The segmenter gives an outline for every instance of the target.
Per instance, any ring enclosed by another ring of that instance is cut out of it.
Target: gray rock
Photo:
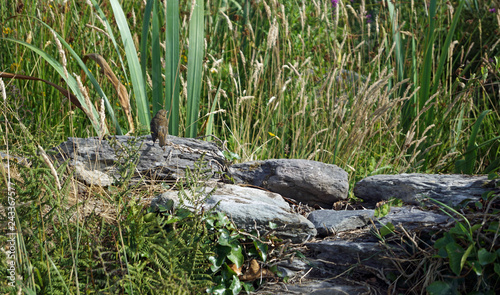
[[[416,174],[384,175],[377,175],[368,177],[355,184],[354,191],[355,196],[364,200],[366,205],[373,205],[380,201],[392,198],[398,198],[407,203],[412,204],[419,204],[422,199],[429,197],[449,205],[455,206],[463,202],[474,201],[478,200],[484,192],[493,190],[496,182],[488,180],[486,176],[450,175]]]
[[[332,210],[316,210],[309,214],[308,218],[314,225],[319,235],[325,236],[364,227],[370,223],[370,219],[373,218],[374,210],[344,210],[340,211]]]
[[[424,211],[413,207],[405,206],[403,207],[392,207],[389,214],[379,219],[380,223],[376,223],[377,227],[380,227],[382,223],[384,226],[387,222],[391,222],[394,226],[402,226],[406,229],[418,229],[431,228],[446,224],[454,220],[450,217],[442,213],[442,214],[429,211]]]
[[[299,284],[269,284],[265,285],[257,292],[254,294],[269,294],[292,295],[306,294],[311,295],[325,295],[366,294],[370,294],[370,290],[364,286],[354,286],[339,281],[310,280]]]
[[[392,263],[383,256],[386,250],[379,242],[355,242],[340,240],[330,241],[332,240],[324,240],[316,243],[306,243],[307,247],[316,252],[315,258],[325,261],[333,262],[337,264],[350,265],[354,265],[358,263],[381,269],[384,267],[392,266]],[[397,253],[401,253],[401,249],[393,248],[392,250]]]
[[[74,162],[75,174],[76,178],[90,186],[100,186],[105,187],[113,184],[114,179],[107,174],[98,170],[90,170],[82,163],[78,161]]]
[[[101,140],[97,138],[68,138],[68,141],[62,143],[52,151],[60,162],[68,160],[71,167],[79,166],[77,176],[87,183],[107,185],[109,179],[118,178],[117,167],[121,164],[127,164],[131,161],[137,161],[137,166],[135,170],[135,176],[140,177],[145,176],[153,180],[177,180],[184,177],[186,168],[195,169],[195,163],[202,158],[208,165],[207,173],[216,176],[224,170],[225,160],[221,150],[213,143],[193,139],[168,136],[168,145],[161,149],[158,144],[153,145],[150,135],[140,138],[134,143],[134,138],[129,136],[116,136]],[[105,173],[107,177],[102,174],[96,174],[96,170]]]
[[[346,199],[348,195],[348,174],[338,166],[319,162],[299,159],[276,159],[272,160],[260,161],[236,164],[229,167],[230,174],[237,183],[245,183],[261,187],[277,193],[283,196],[311,206],[317,205],[327,208],[331,208],[333,203],[337,201]]]
[[[299,243],[306,241],[316,235],[316,230],[311,222],[301,215],[291,212],[288,203],[278,194],[257,189],[219,183],[214,191],[204,202],[203,209],[208,210],[214,207],[217,210],[226,213],[229,218],[234,221],[237,227],[248,232],[257,230],[262,234],[270,232],[279,237],[285,239],[291,239],[292,242]],[[176,192],[165,193],[154,199],[151,203],[152,208],[156,208],[160,205],[172,200],[179,205],[179,199]],[[191,200],[186,203],[188,207],[195,208],[194,202]],[[213,187],[205,187],[205,195],[212,191]],[[278,228],[272,229],[271,224],[275,224]],[[187,195],[188,199],[193,197]]]
[[[294,259],[290,261],[288,260],[279,261],[277,264],[278,266],[283,267],[289,269],[293,271],[302,271],[311,268],[311,265],[297,258]]]

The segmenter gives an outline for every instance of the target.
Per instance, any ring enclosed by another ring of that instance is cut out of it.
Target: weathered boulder
[[[272,159],[274,160],[259,161],[236,164],[229,167],[229,173],[237,183],[245,183],[261,187],[277,193],[283,196],[311,206],[318,205],[325,208],[331,208],[333,203],[337,201],[346,199],[348,195],[348,174],[338,166],[314,161],[299,159]]]
[[[482,194],[495,188],[495,182],[488,180],[487,176],[453,175],[419,174],[416,173],[412,174],[386,175],[377,175],[368,177],[355,184],[354,193],[356,197],[363,199],[365,205],[373,205],[380,201],[392,198],[398,198],[407,203],[412,204],[418,204],[424,199],[429,197],[439,201],[448,205],[457,205],[464,202],[472,201],[476,201],[480,198]]]
[[[115,178],[119,177],[117,167],[121,165],[127,166],[131,161],[136,161],[135,175],[138,177],[145,176],[153,180],[177,180],[184,177],[186,168],[195,169],[194,164],[202,158],[207,164],[207,173],[216,176],[225,169],[225,160],[223,154],[215,143],[193,139],[168,136],[168,145],[161,149],[158,144],[153,145],[150,135],[138,139],[128,136],[115,136],[100,140],[99,138],[70,138],[52,150],[56,159],[60,161],[70,160],[68,165],[77,168],[77,177],[86,183],[105,186],[110,184]]]
[[[215,191],[205,200],[202,206],[204,210],[208,210],[214,207],[217,210],[225,213],[235,223],[238,228],[245,230],[249,232],[257,230],[262,234],[266,232],[272,232],[277,236],[284,239],[290,239],[295,243],[300,243],[312,238],[317,234],[316,230],[311,222],[301,215],[291,212],[288,203],[278,194],[258,189],[233,185],[218,183]],[[171,191],[160,195],[150,203],[153,209],[172,201],[178,206],[179,202],[178,192]],[[213,190],[213,186],[204,188],[205,194],[206,195]],[[189,208],[193,206],[193,201],[184,203]],[[194,198],[188,192],[187,200]],[[277,228],[273,229],[271,224],[277,225]]]

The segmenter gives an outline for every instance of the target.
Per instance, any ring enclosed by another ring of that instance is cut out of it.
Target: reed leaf
[[[186,137],[197,137],[197,124],[199,113],[199,103],[201,91],[203,57],[204,51],[204,32],[203,28],[204,24],[204,1],[200,0],[196,0],[192,9],[193,11],[189,26],[189,46],[188,59],[187,88],[188,101],[187,102],[187,124]]]
[[[430,93],[431,95],[436,92],[439,85],[439,80],[441,79],[441,75],[443,71],[445,64],[448,58],[448,49],[451,43],[452,39],[463,9],[465,1],[461,0],[455,12],[453,18],[452,23],[448,30],[447,36],[443,45],[441,48],[441,54],[439,60],[438,67],[434,75],[434,79],[432,89]]]
[[[180,86],[179,73],[180,60],[179,37],[179,5],[178,0],[171,0],[166,2],[165,23],[166,29],[165,36],[166,40],[165,67],[165,106],[167,110],[170,110],[169,115],[169,133],[173,135],[179,135],[179,110],[180,106],[179,101],[179,90]]]
[[[215,97],[211,107],[210,113],[207,124],[205,135],[208,136],[214,134],[213,127],[215,109],[218,103],[218,102],[220,95],[221,83],[219,83]],[[212,139],[209,137],[206,139],[209,141]]]
[[[151,19],[151,15],[153,7],[153,4],[155,0],[148,0],[145,7],[143,21],[142,26],[140,50],[141,64],[141,70],[144,77],[146,76],[146,72],[148,53],[147,43],[148,39],[148,33]]]
[[[139,122],[138,130],[149,132],[149,127],[150,119],[148,103],[146,92],[146,86],[144,77],[143,77],[137,53],[129,27],[124,13],[118,1],[119,0],[110,0],[116,22],[119,29],[125,51],[128,65],[130,77],[132,83]]]
[[[429,24],[425,44],[426,45],[422,71],[420,77],[420,95],[418,107],[418,112],[422,109],[430,96],[430,87],[432,72],[432,60],[434,43],[435,35],[435,20],[437,1],[435,0],[431,0],[429,7],[429,18],[428,16]],[[433,112],[431,107],[426,115],[424,115],[423,125],[419,126],[421,131],[425,130],[426,126],[430,126],[432,118],[429,114]]]
[[[159,110],[164,108],[163,88],[162,67],[161,62],[160,33],[159,16],[160,18],[158,6],[161,4],[157,1],[154,1],[153,10],[152,33],[152,73],[152,96],[153,114],[156,114]]]
[[[476,143],[476,138],[480,128],[482,122],[485,117],[492,110],[484,110],[480,115],[474,124],[472,130],[468,143],[467,148],[464,159],[458,160],[455,163],[455,173],[473,174],[474,165],[476,161],[477,153],[479,147]]]

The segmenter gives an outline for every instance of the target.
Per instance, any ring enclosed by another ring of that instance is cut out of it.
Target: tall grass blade
[[[118,0],[110,0],[116,22],[119,29],[125,51],[131,80],[133,88],[139,122],[138,130],[145,131],[149,131],[150,116],[149,111],[148,102],[146,94],[146,89],[145,80],[142,73],[137,53],[130,30],[128,25],[127,20],[119,3]]]
[[[480,115],[477,120],[473,125],[472,130],[468,143],[467,149],[465,155],[465,159],[458,160],[455,164],[455,170],[457,173],[472,174],[476,160],[478,147],[476,143],[476,138],[480,128],[482,122],[484,118],[491,110],[484,110]]]
[[[187,93],[188,97],[187,106],[187,123],[186,137],[196,137],[197,133],[197,125],[199,110],[199,103],[201,91],[202,73],[202,68],[204,49],[204,32],[203,28],[204,24],[204,0],[197,0],[192,8],[193,12],[189,27],[189,43],[188,62],[187,85]]]
[[[145,7],[144,12],[142,27],[141,38],[140,50],[141,66],[141,70],[144,78],[146,75],[146,71],[148,55],[148,50],[147,46],[149,26],[150,25],[152,9],[153,9],[153,4],[155,0],[148,0]]]
[[[221,86],[222,83],[219,83],[217,91],[215,95],[215,97],[211,107],[206,130],[205,135],[210,135],[214,134],[213,128],[214,116],[215,109],[219,99]],[[210,141],[210,137],[208,137],[208,141]]]
[[[395,4],[391,1],[387,1],[389,12],[390,18],[392,23],[392,27],[393,39],[395,43],[396,66],[397,70],[398,82],[403,81],[405,76],[404,71],[404,63],[403,46],[399,29],[398,21],[395,9]]]
[[[435,35],[435,20],[436,12],[437,0],[431,0],[429,7],[429,18],[428,16],[429,24],[425,44],[426,46],[424,58],[423,66],[420,78],[420,95],[418,107],[418,112],[422,109],[430,96],[430,85],[432,73],[432,60],[434,43]],[[428,112],[424,117],[423,123],[426,125],[420,127],[421,131],[425,130],[426,126],[430,126],[432,118],[429,114],[433,112],[431,107]]]
[[[106,16],[99,6],[96,0],[91,0],[94,6],[94,7],[105,24],[107,33],[108,33],[109,37],[111,40],[115,49],[116,54],[117,54],[120,61],[120,64],[122,68],[123,73],[126,73],[125,63],[120,52],[121,52],[115,39],[113,31],[109,22],[108,21]],[[124,75],[128,85],[129,80],[128,76]]]
[[[161,4],[157,1],[154,1],[153,13],[152,32],[152,85],[153,89],[152,94],[153,114],[164,108],[163,87],[162,68],[161,61],[160,34],[159,15],[159,11],[158,6]]]
[[[165,106],[167,110],[170,110],[169,115],[169,133],[173,135],[179,135],[179,114],[180,110],[179,99],[179,90],[180,86],[179,73],[180,63],[179,34],[179,5],[178,0],[169,0],[166,4],[165,22],[166,30],[166,36],[165,77]]]
[[[448,58],[448,49],[451,43],[452,39],[463,9],[464,5],[464,0],[462,0],[456,9],[455,14],[453,17],[452,23],[448,30],[448,33],[444,43],[441,47],[441,54],[439,60],[438,67],[434,75],[434,79],[432,89],[430,93],[431,95],[436,92],[439,85],[439,81],[444,68],[444,66]]]

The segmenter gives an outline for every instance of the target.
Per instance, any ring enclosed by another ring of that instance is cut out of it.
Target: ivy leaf
[[[478,259],[480,264],[483,265],[483,266],[494,262],[496,258],[496,254],[494,253],[492,253],[483,248],[481,248],[478,252]]]
[[[242,254],[242,249],[241,245],[237,244],[238,245],[234,245],[231,247],[231,251],[227,257],[229,260],[235,264],[237,268],[240,268],[242,265],[244,261],[243,252]]]
[[[495,263],[494,266],[494,268],[495,274],[496,272],[499,277],[500,275],[500,265],[499,263]]]
[[[233,274],[233,279],[230,287],[230,291],[231,291],[233,295],[235,295],[239,294],[242,288],[241,283],[238,277],[234,275]]]
[[[459,245],[457,243],[453,242],[446,245],[446,251],[448,255],[451,270],[455,273],[455,275],[459,276],[461,272],[462,267],[461,269],[462,256],[463,258],[465,252],[463,248]]]
[[[265,262],[267,258],[268,250],[268,245],[256,240],[254,240],[253,243],[259,254],[259,255],[263,262]]]
[[[427,293],[428,291],[430,295],[452,295],[459,294],[456,290],[451,284],[441,281],[435,281],[427,287],[426,286]]]

